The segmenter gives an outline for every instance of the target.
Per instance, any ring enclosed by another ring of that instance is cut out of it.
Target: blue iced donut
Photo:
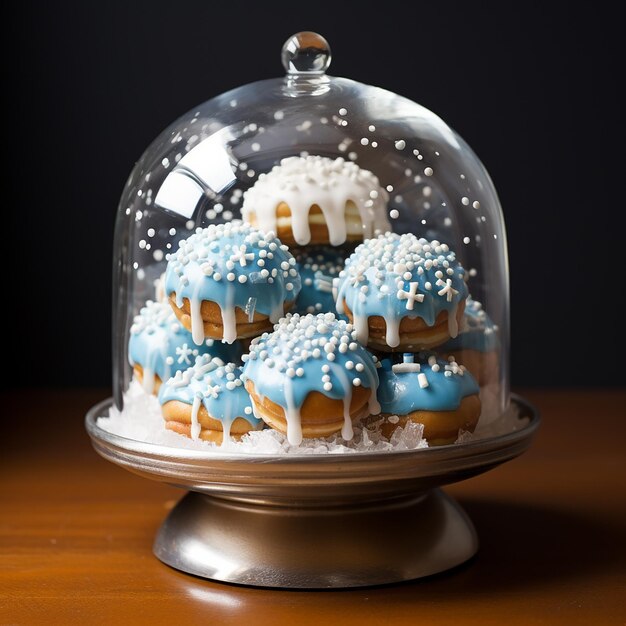
[[[480,385],[498,382],[499,362],[498,353],[500,349],[500,340],[498,328],[484,310],[481,303],[469,296],[465,306],[465,310],[458,335],[437,348],[438,352],[444,356],[452,356],[472,373]]]
[[[162,385],[159,394],[159,399],[166,424],[166,428],[194,439],[200,439],[221,444],[227,441],[232,437],[237,439],[247,432],[260,429],[264,423],[253,415],[250,398],[241,381],[241,368],[232,363],[224,364],[222,360],[205,355],[197,357],[194,365],[183,372],[179,371]]]
[[[432,353],[405,353],[401,363],[394,363],[388,358],[382,359],[379,374],[378,400],[381,406],[382,432],[389,437],[398,426],[404,426],[410,420],[424,425],[424,435],[430,445],[440,445],[454,442],[458,437],[460,429],[473,432],[480,415],[479,387],[472,375],[462,366],[458,365],[454,359],[445,360],[439,359]]]
[[[344,260],[335,248],[315,247],[301,251],[295,255],[297,268],[301,277],[302,287],[297,299],[294,311],[300,314],[315,314],[329,312],[335,312],[335,300],[333,294],[333,281],[344,268]]]
[[[179,371],[184,370],[191,366],[198,355],[207,354],[229,360],[238,360],[241,356],[242,348],[238,342],[229,346],[207,338],[199,347],[193,342],[191,334],[178,321],[168,303],[148,301],[134,320],[130,330],[129,349],[129,361],[133,367],[135,376],[141,383],[146,393],[157,393],[161,383]]]
[[[481,303],[468,296],[464,312],[464,316],[460,326],[458,335],[454,338],[450,339],[439,348],[443,351],[453,351],[470,349],[480,352],[489,352],[497,350],[499,346],[498,328],[484,310]]]
[[[457,337],[452,338],[437,349],[440,354],[447,356],[453,356],[457,362],[465,366],[475,377],[481,386],[498,380],[498,367],[499,335],[498,328],[486,313],[481,303],[470,297],[467,300],[463,318]]]
[[[274,327],[274,331],[252,341],[249,355],[244,355],[244,368],[242,378],[251,397],[255,414],[272,427],[286,434],[289,442],[294,445],[301,443],[303,436],[308,438],[328,436],[339,432],[346,441],[353,437],[352,421],[379,412],[376,396],[378,381],[376,358],[355,340],[355,333],[351,325],[336,319],[332,313],[302,316],[290,313]]]
[[[294,303],[300,290],[300,277],[295,266],[296,262],[286,246],[282,245],[272,232],[264,233],[238,220],[224,224],[212,225],[204,229],[199,229],[187,239],[180,242],[178,251],[169,256],[165,280],[165,289],[174,312],[185,328],[191,331],[195,343],[201,345],[205,336],[231,343],[236,339],[257,336],[277,322]]]
[[[376,349],[385,351],[432,348],[457,335],[467,293],[464,270],[446,244],[417,237],[412,234],[387,233],[374,239],[370,239],[359,245],[346,262],[346,266],[336,282],[337,294],[337,312],[346,314],[354,324],[360,342]]]

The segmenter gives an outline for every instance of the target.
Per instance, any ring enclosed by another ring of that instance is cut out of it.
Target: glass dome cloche
[[[310,438],[336,436],[350,442],[358,425],[374,424],[388,440],[411,420],[421,422],[428,445],[450,444],[477,427],[495,423],[509,406],[509,294],[505,229],[499,199],[486,170],[469,146],[439,117],[422,106],[390,91],[326,74],[331,61],[330,46],[320,35],[303,31],[286,41],[281,54],[286,76],[245,85],[211,99],[186,113],[160,134],[139,159],[124,188],[116,223],[114,261],[113,381],[115,408],[123,412],[129,394],[145,393],[162,403],[167,428],[182,436],[221,444],[262,428],[279,430],[293,447]]]
[[[478,549],[477,534],[467,515],[440,487],[487,471],[527,450],[540,421],[534,408],[509,390],[507,245],[500,204],[488,174],[468,145],[436,115],[412,101],[385,90],[325,74],[332,60],[329,45],[320,35],[304,31],[288,39],[281,52],[286,76],[242,86],[196,107],[165,130],[143,154],[131,174],[119,204],[114,253],[113,397],[90,409],[85,424],[96,450],[105,458],[139,475],[189,490],[166,516],[152,549],[163,563],[197,576],[239,584],[286,588],[356,587],[405,581],[444,571],[470,559]],[[389,542],[389,527],[405,528],[404,541]]]

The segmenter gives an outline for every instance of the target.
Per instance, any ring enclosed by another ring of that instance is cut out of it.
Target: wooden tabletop
[[[473,518],[481,540],[479,555],[456,570],[421,581],[386,587],[338,591],[275,591],[220,584],[185,575],[160,563],[151,553],[151,544],[160,522],[181,495],[179,489],[142,479],[103,460],[93,451],[83,427],[84,411],[107,394],[103,391],[22,391],[3,394],[4,424],[0,462],[0,624],[200,624],[423,624],[623,624],[626,618],[626,495],[625,491],[626,391],[537,391],[524,393],[542,412],[543,425],[531,450],[522,457],[481,476],[447,488]],[[389,534],[389,542],[407,540],[407,528]]]

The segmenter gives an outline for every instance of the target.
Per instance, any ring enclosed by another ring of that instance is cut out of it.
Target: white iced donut
[[[339,157],[335,159],[313,155],[303,157],[296,156],[285,158],[268,173],[260,175],[255,185],[245,192],[242,213],[244,219],[264,231],[275,231],[281,242],[291,245],[324,244],[340,245],[347,240],[359,241],[390,229],[386,213],[388,194],[381,186],[378,179],[373,173]]]

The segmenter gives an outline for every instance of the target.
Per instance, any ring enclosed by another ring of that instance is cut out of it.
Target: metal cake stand
[[[339,455],[215,455],[132,440],[109,433],[96,426],[97,417],[108,414],[111,398],[93,407],[86,416],[86,427],[96,451],[108,460],[146,478],[161,481],[188,490],[163,523],[154,542],[154,554],[169,566],[198,576],[231,583],[281,588],[333,588],[367,586],[410,580],[441,572],[465,562],[478,551],[478,539],[473,525],[461,507],[438,487],[472,477],[518,456],[528,448],[540,422],[537,411],[521,397],[513,396],[512,401],[529,421],[522,429],[500,436],[466,443],[401,452]]]

